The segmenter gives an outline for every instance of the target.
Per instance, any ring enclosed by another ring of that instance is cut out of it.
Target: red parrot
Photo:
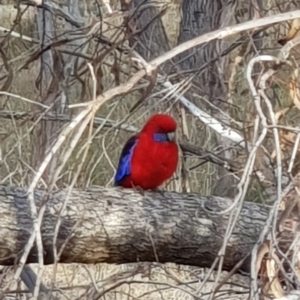
[[[175,131],[177,126],[176,122],[171,116],[164,114],[156,114],[150,118],[139,133],[129,139],[125,145],[122,151],[114,181],[116,186],[121,186],[125,188],[139,187],[144,190],[155,189],[172,176],[177,167],[178,161],[178,147],[175,141]]]

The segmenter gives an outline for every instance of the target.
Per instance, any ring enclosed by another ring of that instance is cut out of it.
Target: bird
[[[174,174],[176,170],[178,162],[178,147],[175,138],[175,133],[177,124],[174,118],[166,114],[155,114],[148,120],[140,132],[130,138],[126,143],[121,153],[116,173],[114,179],[114,185],[123,187],[124,188],[139,188],[143,190],[155,190]]]

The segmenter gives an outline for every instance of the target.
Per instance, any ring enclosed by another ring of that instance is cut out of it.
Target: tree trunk
[[[162,263],[171,262],[202,267],[210,267],[217,255],[222,244],[228,220],[228,214],[216,214],[212,212],[224,210],[232,202],[228,199],[215,197],[204,197],[194,194],[184,194],[160,192],[147,192],[143,195],[132,190],[96,187],[82,191],[78,190],[73,190],[67,199],[67,190],[55,191],[47,197],[46,191],[40,190],[35,190],[35,200],[38,208],[45,202],[47,206],[41,228],[44,250],[44,259],[46,264],[53,264],[53,239],[57,222],[63,203],[67,201],[66,208],[61,214],[61,225],[58,231],[56,246],[58,250],[66,243],[59,262],[98,263],[102,262],[113,263],[125,263],[141,261],[158,261]],[[25,189],[0,186],[0,253],[0,260],[2,265],[11,265],[15,263],[15,259],[20,256],[32,231],[32,222]],[[268,215],[268,208],[252,203],[245,203],[234,231],[229,241],[224,261],[224,269],[230,269],[248,254],[263,228]],[[37,262],[37,256],[36,249],[32,249],[28,258],[28,263]],[[248,270],[250,261],[246,260],[242,268]],[[288,237],[283,243],[288,244],[291,242]]]

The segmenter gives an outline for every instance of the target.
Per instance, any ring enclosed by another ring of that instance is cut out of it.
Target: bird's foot
[[[162,196],[164,196],[164,192],[166,192],[160,189],[156,188],[154,189],[153,190],[153,191],[158,193]]]
[[[135,186],[132,188],[143,196],[145,196],[145,190],[143,189],[139,186]]]

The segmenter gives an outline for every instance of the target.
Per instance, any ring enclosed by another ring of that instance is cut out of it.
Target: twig
[[[37,102],[21,96],[19,95],[18,95],[4,91],[0,91],[0,95],[4,95],[16,98],[32,104],[40,106],[44,108],[49,109],[49,106],[42,104],[44,103]]]

